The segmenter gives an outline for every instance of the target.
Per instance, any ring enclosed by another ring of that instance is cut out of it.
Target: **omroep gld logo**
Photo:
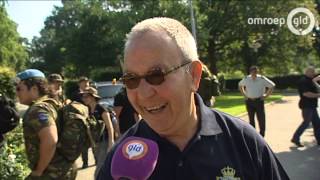
[[[317,23],[314,14],[308,9],[303,7],[299,7],[290,11],[287,17],[288,18],[282,17],[249,17],[247,21],[249,25],[277,25],[281,27],[286,24],[287,24],[289,30],[296,35],[305,35],[311,32]]]
[[[313,29],[315,25],[315,18],[313,14],[309,9],[301,7],[297,8],[296,8],[290,11],[287,17],[287,25],[290,31],[295,34],[298,35],[305,35],[311,32]],[[304,18],[301,14],[297,17],[294,17],[301,13],[302,13],[306,15]],[[304,30],[302,26],[306,26],[307,24],[307,26]]]
[[[130,140],[132,141],[128,141],[122,148],[122,151],[124,156],[131,160],[135,160],[139,159],[143,157],[147,154],[148,150],[148,147],[145,142],[138,140]]]

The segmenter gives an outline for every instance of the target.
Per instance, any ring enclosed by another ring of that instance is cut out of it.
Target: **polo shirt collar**
[[[208,107],[204,104],[202,99],[199,94],[195,94],[195,99],[200,111],[200,120],[201,125],[199,134],[204,136],[208,136],[215,135],[222,133],[222,129],[221,128],[217,122],[216,117],[214,111]]]
[[[261,78],[263,76],[261,74],[257,74],[256,77],[257,78]],[[247,77],[252,79],[252,75],[250,74],[248,75],[247,76]]]

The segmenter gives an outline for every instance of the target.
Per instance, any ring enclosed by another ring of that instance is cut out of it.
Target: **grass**
[[[216,101],[214,107],[214,108],[232,115],[236,116],[246,112],[246,109],[244,99],[240,92],[225,92],[222,96],[216,97]],[[279,93],[274,93],[265,100],[265,104],[266,103],[273,101],[280,100],[283,96]]]

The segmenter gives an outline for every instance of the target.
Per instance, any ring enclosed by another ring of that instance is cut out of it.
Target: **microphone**
[[[118,147],[115,152],[112,159],[111,166],[111,174],[114,180],[147,180],[151,175],[156,165],[159,153],[159,151],[157,143],[151,140],[139,137],[130,136],[123,141]]]

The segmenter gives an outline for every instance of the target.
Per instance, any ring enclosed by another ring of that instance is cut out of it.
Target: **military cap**
[[[64,80],[60,74],[59,74],[53,73],[55,74],[50,74],[47,79],[48,79],[49,82],[56,82],[54,81],[59,82],[64,82]]]
[[[95,88],[91,87],[87,87],[84,91],[80,92],[81,95],[85,94],[89,94],[98,99],[102,99],[101,98],[98,94],[98,92]]]
[[[78,83],[81,83],[83,81],[89,81],[89,79],[87,77],[83,76],[81,76],[78,81]]]
[[[21,72],[17,74],[17,78],[20,80],[25,80],[31,78],[45,78],[45,77],[44,73],[39,70],[35,69],[28,69],[26,70]]]

